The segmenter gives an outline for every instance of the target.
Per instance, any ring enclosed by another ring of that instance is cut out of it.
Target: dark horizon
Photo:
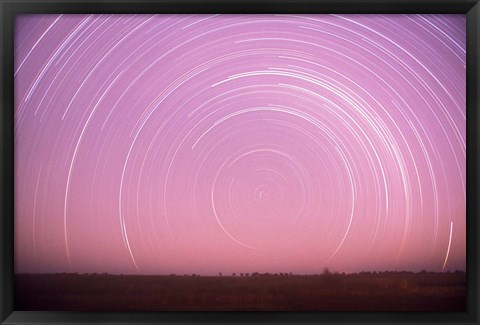
[[[415,273],[401,272],[342,274],[325,272],[317,275],[288,275],[262,274],[247,276],[233,275],[211,276],[187,275],[163,276],[91,274],[15,275],[15,305],[17,310],[94,311],[293,311],[464,311],[466,306],[466,274],[462,272],[452,273]]]
[[[98,272],[89,272],[85,273],[77,272],[49,272],[45,273],[33,272],[29,272],[15,273],[15,276],[20,275],[98,275],[121,276],[191,276],[212,277],[216,277],[220,276],[225,277],[232,276],[241,277],[241,275],[245,276],[264,276],[268,275],[277,276],[302,276],[312,276],[328,274],[341,275],[370,274],[383,274],[381,273],[392,274],[398,273],[405,274],[421,274],[425,273],[434,274],[442,274],[461,273],[466,274],[466,271],[461,269],[453,270],[436,271],[424,269],[416,271],[406,270],[376,270],[366,271],[346,272],[328,269],[328,273],[324,269],[317,273],[307,273],[281,272],[260,272],[256,271],[252,272],[235,272],[229,273],[219,272],[215,274],[186,273],[122,273]]]

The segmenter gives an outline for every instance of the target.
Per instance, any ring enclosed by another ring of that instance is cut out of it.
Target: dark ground
[[[250,276],[145,276],[56,274],[16,275],[15,282],[15,310],[88,311],[274,311],[464,311],[466,307],[466,273],[426,273],[384,272],[382,273],[336,274],[330,273],[318,275],[288,275],[258,274]]]

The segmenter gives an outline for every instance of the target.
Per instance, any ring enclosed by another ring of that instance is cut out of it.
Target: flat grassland
[[[147,276],[92,274],[21,274],[15,276],[15,310],[83,311],[464,311],[466,307],[466,276],[464,272],[446,273],[423,273],[392,272],[370,273],[363,272],[356,274],[342,274],[326,273],[320,275],[262,274],[227,276],[168,275],[164,276]]]

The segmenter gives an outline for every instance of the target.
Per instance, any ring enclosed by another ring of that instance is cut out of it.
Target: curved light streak
[[[15,106],[16,262],[20,270],[54,272],[170,273],[267,272],[317,273],[327,266],[338,271],[448,269],[465,269],[466,188],[465,16],[453,15],[19,15],[15,40]],[[447,252],[440,243],[448,240]]]

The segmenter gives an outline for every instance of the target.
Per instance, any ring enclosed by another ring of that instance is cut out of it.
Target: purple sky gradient
[[[56,15],[22,15],[16,19],[15,52],[15,272],[102,272],[131,274],[206,274],[253,272],[321,273],[324,266],[342,272],[381,270],[465,270],[466,236],[465,170],[466,88],[465,53],[466,19],[464,15]]]

